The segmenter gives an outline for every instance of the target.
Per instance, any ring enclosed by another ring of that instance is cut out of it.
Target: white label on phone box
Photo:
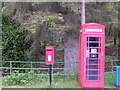
[[[48,61],[51,61],[51,55],[48,55]]]
[[[102,32],[102,29],[85,29],[85,31],[89,31],[92,32],[90,31],[95,32]]]
[[[97,53],[97,49],[91,49],[91,53]]]

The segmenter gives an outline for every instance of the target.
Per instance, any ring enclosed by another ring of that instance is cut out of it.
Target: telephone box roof
[[[106,27],[102,25],[97,23],[88,23],[81,25],[80,29],[81,28],[88,26],[99,26],[103,28],[104,28]]]

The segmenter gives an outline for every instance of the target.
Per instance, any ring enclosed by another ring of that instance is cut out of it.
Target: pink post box
[[[49,65],[54,64],[54,47],[52,46],[46,46],[46,64]]]
[[[105,49],[105,27],[103,25],[95,23],[85,23],[87,24],[83,24],[80,28],[80,32],[79,53],[80,53],[79,60],[79,80],[81,84],[82,88],[104,88],[104,65]]]

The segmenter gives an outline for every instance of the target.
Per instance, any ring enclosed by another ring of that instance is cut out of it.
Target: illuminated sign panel
[[[86,32],[102,32],[102,29],[85,29]]]

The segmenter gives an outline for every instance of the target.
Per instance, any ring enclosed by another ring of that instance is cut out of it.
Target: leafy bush
[[[54,76],[54,80],[60,80],[58,79],[69,80],[77,80],[78,78],[78,73],[73,73],[75,74],[70,73],[58,72],[53,74],[57,74],[55,75]],[[67,74],[68,75],[63,75],[63,74]]]
[[[32,70],[27,73],[19,73],[19,70],[16,70],[11,73],[15,73],[13,74],[12,75],[3,77],[3,85],[11,85],[9,86],[14,85],[30,85],[35,82],[38,81],[42,82],[43,81],[48,80],[48,77],[50,76],[46,75],[33,75],[37,73],[33,70]]]
[[[11,20],[10,16],[6,15],[3,15],[2,18],[2,54],[3,54],[2,56],[3,60],[15,60],[13,61],[18,60],[25,60],[25,56],[24,55],[26,50],[29,49],[30,45],[31,47],[32,41],[32,40],[25,41],[25,37],[30,33],[28,30],[23,30],[19,29],[20,24],[18,24]]]
[[[19,74],[15,74],[8,76],[3,77],[3,85],[15,85],[19,84],[24,85],[31,85],[34,78],[34,75],[32,75],[33,73],[33,71],[31,71],[27,74],[22,74],[24,73]]]

